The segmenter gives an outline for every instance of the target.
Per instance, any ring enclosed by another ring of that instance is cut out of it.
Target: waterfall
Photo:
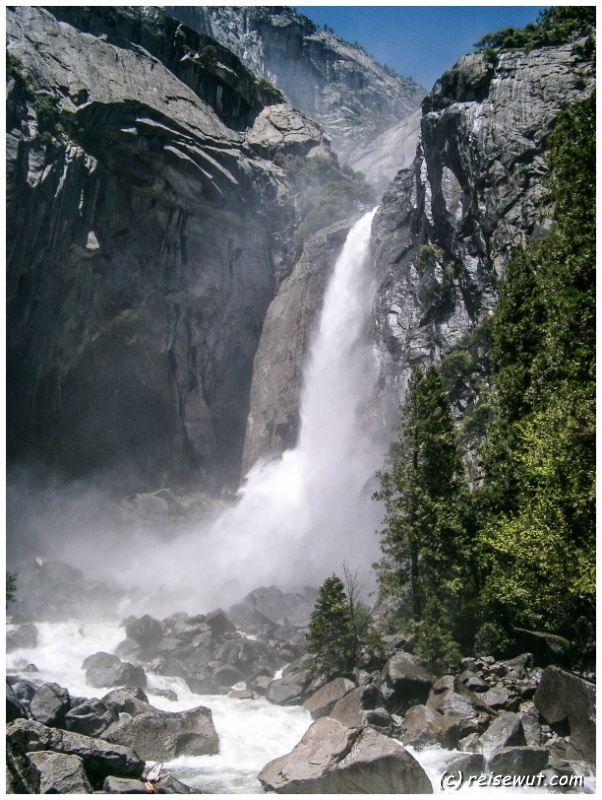
[[[369,246],[373,210],[353,226],[333,270],[325,295],[319,322],[314,333],[305,370],[300,407],[301,422],[298,444],[276,459],[260,461],[249,471],[236,503],[212,522],[194,526],[154,542],[132,530],[125,549],[122,544],[99,536],[93,548],[99,563],[111,562],[114,578],[119,584],[137,588],[136,599],[127,600],[122,613],[149,613],[161,616],[180,609],[194,614],[238,602],[250,591],[264,584],[291,591],[319,585],[333,572],[341,575],[344,561],[366,583],[379,552],[376,532],[381,522],[381,509],[371,500],[373,475],[383,462],[387,444],[376,434],[366,409],[377,375],[377,366],[367,336],[374,295]],[[110,553],[102,554],[100,547],[112,548]],[[113,558],[116,546],[122,557]],[[84,540],[89,554],[90,543]]]
[[[362,416],[362,408],[371,393],[376,377],[376,364],[366,336],[374,295],[368,247],[375,209],[353,225],[334,268],[324,299],[318,328],[314,336],[306,369],[301,401],[301,424],[298,444],[279,459],[256,464],[248,474],[237,506],[223,514],[210,533],[220,545],[219,564],[212,567],[212,576],[230,575],[239,595],[265,582],[288,588],[300,587],[307,582],[315,585],[334,571],[340,573],[344,560],[353,568],[369,568],[378,553],[376,531],[381,517],[366,487],[383,461],[383,446]]]

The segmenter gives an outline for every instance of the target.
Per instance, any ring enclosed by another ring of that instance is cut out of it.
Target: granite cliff
[[[192,7],[167,7],[171,13],[191,27],[216,39],[236,53],[247,66],[276,85],[293,105],[319,123],[329,138],[333,148],[343,163],[352,163],[363,155],[367,144],[412,114],[418,107],[426,92],[424,88],[409,78],[403,78],[390,69],[380,65],[358,44],[350,44],[329,30],[320,29],[311,20],[290,7],[226,6]],[[406,165],[399,162],[397,169]],[[412,133],[418,128],[414,123]],[[393,151],[388,158],[395,158]]]
[[[498,287],[513,248],[545,234],[551,211],[540,203],[546,171],[546,142],[560,110],[593,90],[594,79],[588,66],[577,57],[572,44],[523,52],[504,52],[494,64],[482,52],[466,56],[440,78],[423,104],[419,150],[409,169],[400,171],[383,197],[373,225],[374,271],[378,286],[372,334],[380,375],[375,392],[372,414],[384,411],[388,430],[397,423],[397,411],[413,364],[432,364],[474,339],[472,368],[477,376],[487,358],[487,348],[474,333],[495,307]],[[287,447],[295,437],[299,388],[294,379],[305,351],[297,326],[308,315],[303,309],[287,323],[286,311],[315,284],[313,270],[299,266],[268,311],[256,361],[245,453],[255,455]],[[476,398],[473,391],[460,391],[455,413],[469,411]],[[276,341],[285,342],[285,359],[269,360]],[[471,382],[471,374],[457,376],[462,384]],[[387,158],[386,146],[379,151],[383,160]],[[298,284],[304,269],[305,283]],[[386,145],[388,133],[380,138]]]
[[[353,200],[354,177],[341,169],[319,126],[284,101],[280,91],[250,70],[229,48],[156,9],[16,8],[8,10],[7,149],[8,458],[11,463],[40,463],[71,477],[111,473],[123,493],[171,486],[233,487],[258,456],[283,450],[296,442],[302,366],[327,277],[350,224],[368,202]],[[423,105],[419,151],[410,168],[399,173],[384,197],[373,228],[374,269],[378,287],[372,334],[381,372],[374,405],[387,402],[392,422],[412,363],[432,363],[458,348],[491,312],[512,247],[545,233],[549,209],[539,206],[546,167],[546,141],[559,111],[591,90],[593,78],[567,45],[502,53],[494,61],[481,53],[464,57],[438,81]],[[196,16],[244,46],[248,60],[292,94],[283,77],[294,62],[322,72],[320,93],[306,100],[328,130],[328,98],[353,98],[330,134],[341,151],[349,152],[349,122],[371,95],[357,69],[361,52],[316,27],[289,9],[255,8],[233,9],[193,9]],[[376,161],[387,162],[391,149],[409,159],[401,140],[378,126],[410,112],[418,91],[390,76],[373,98],[389,110],[354,132],[355,144],[381,133]],[[338,223],[327,216],[337,205]],[[310,193],[299,190],[307,177]]]
[[[493,58],[484,52],[465,56],[438,80],[423,104],[420,147],[412,168],[399,174],[384,197],[373,228],[376,269],[380,285],[374,323],[381,368],[382,395],[400,400],[413,363],[431,364],[462,345],[494,308],[498,287],[513,249],[546,234],[551,210],[544,202],[547,139],[561,110],[592,92],[595,80],[590,64],[584,63],[572,44],[524,51],[506,51]]]
[[[232,52],[179,24],[159,9],[18,8],[8,9],[7,217],[8,243],[8,457],[11,462],[43,463],[76,477],[118,470],[121,492],[214,477],[218,485],[237,483],[246,421],[253,361],[265,313],[279,281],[292,269],[290,235],[296,217],[285,173],[271,159],[277,154],[299,157],[318,155],[327,163],[336,164],[317,125],[284,103],[279,92],[250,72]]]

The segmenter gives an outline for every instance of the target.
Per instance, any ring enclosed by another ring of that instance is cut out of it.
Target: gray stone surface
[[[291,753],[269,763],[259,775],[259,779],[266,790],[282,793],[369,793],[431,794],[433,790],[430,781],[421,766],[400,744],[368,727],[351,729],[328,717],[322,717],[313,723],[300,742]]]
[[[585,90],[575,81],[573,44],[521,52],[502,52],[497,67],[489,66],[482,54],[466,55],[438,80],[424,104],[418,155],[410,170],[399,174],[384,197],[372,227],[376,266],[379,284],[374,333],[379,352],[382,396],[390,399],[390,422],[396,424],[397,412],[413,363],[429,364],[452,351],[494,309],[499,284],[514,246],[528,243],[544,233],[549,224],[549,209],[540,206],[547,138],[562,107],[583,98],[593,89],[593,77],[585,77]],[[436,244],[436,250],[422,251],[424,244]]]
[[[36,768],[40,775],[39,794],[87,794],[93,791],[84,769],[84,763],[81,757],[62,753],[43,751],[28,754],[28,759]]]
[[[123,719],[112,724],[102,735],[103,739],[116,745],[131,746],[144,760],[164,762],[184,755],[195,756],[217,754],[219,747],[219,740],[213,724],[211,710],[202,706],[182,712],[164,712],[156,710],[142,713],[130,719]]]
[[[144,762],[131,747],[110,743],[101,739],[94,738],[75,733],[47,727],[33,720],[18,719],[7,726],[7,742],[22,753],[45,751],[77,756],[83,760],[87,778],[94,788],[100,788],[108,775],[137,778],[141,776],[144,766]]]
[[[312,719],[318,719],[320,717],[329,715],[334,706],[346,695],[355,688],[354,683],[348,679],[344,678],[337,678],[330,681],[315,692],[303,703],[304,707],[311,713]]]
[[[34,719],[43,724],[53,727],[62,727],[64,722],[66,713],[69,711],[71,703],[70,696],[68,690],[55,683],[48,683],[43,685],[36,691],[31,700],[29,707],[30,714]]]
[[[596,689],[595,685],[559,667],[548,666],[544,671],[539,685],[533,699],[535,706],[548,723],[552,725],[567,720],[570,728],[569,753],[572,757],[579,758],[591,763],[595,763],[596,753]]]
[[[207,33],[237,53],[248,66],[275,84],[295,107],[319,122],[329,137],[335,150],[343,162],[347,162],[377,136],[412,113],[419,105],[426,92],[424,88],[412,81],[392,73],[376,62],[360,47],[347,43],[334,34],[321,29],[313,22],[290,7],[267,8],[255,7],[167,7],[177,17],[201,32]]]
[[[220,484],[238,482],[253,363],[265,312],[273,296],[276,282],[292,268],[288,229],[295,215],[284,172],[265,159],[279,153],[306,156],[316,149],[332,160],[319,127],[286,104],[268,105],[277,98],[233,54],[216,44],[217,64],[204,66],[198,55],[208,40],[188,30],[184,32],[159,8],[85,12],[77,8],[14,7],[7,14],[7,43],[35,92],[55,102],[64,133],[42,137],[33,105],[13,79],[9,80],[8,215],[8,390],[10,407],[9,460],[32,453],[78,477],[121,466],[118,482],[123,494],[153,490],[167,472],[173,483],[215,476]]]

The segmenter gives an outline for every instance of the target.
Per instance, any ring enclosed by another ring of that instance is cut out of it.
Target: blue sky
[[[430,90],[436,79],[462,55],[473,50],[473,44],[485,34],[509,26],[521,28],[534,19],[546,6],[473,6],[329,6],[324,5],[306,7],[296,6],[297,10],[322,26],[325,22],[342,38],[351,42],[358,41],[380,64],[387,64],[400,74],[412,78]]]

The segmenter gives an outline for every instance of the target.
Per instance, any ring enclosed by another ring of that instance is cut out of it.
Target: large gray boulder
[[[500,748],[505,747],[527,745],[526,741],[521,717],[517,714],[512,712],[503,712],[496,718],[491,723],[481,737],[481,742],[482,752],[486,757],[490,757],[494,751]]]
[[[9,653],[22,648],[35,648],[37,643],[38,633],[37,627],[32,623],[26,623],[6,632],[6,652]]]
[[[314,720],[323,716],[327,716],[338,701],[355,688],[354,683],[348,679],[340,677],[330,681],[319,689],[306,700],[304,701],[303,705],[310,713]]]
[[[143,667],[126,662],[122,662],[118,656],[109,653],[99,652],[85,659],[82,666],[86,671],[86,681],[95,688],[106,688],[123,686],[133,688],[145,688],[147,681],[146,674]]]
[[[29,753],[28,758],[38,771],[40,776],[39,794],[83,794],[92,793],[93,789],[86,775],[82,758],[76,755],[46,751]]]
[[[582,759],[593,764],[596,758],[596,689],[595,685],[557,666],[548,666],[543,673],[542,678],[533,698],[534,704],[546,721],[551,725],[567,721],[570,729],[570,736],[567,752],[572,757]]]
[[[85,699],[72,707],[65,716],[64,721],[64,725],[65,729],[88,736],[98,736],[112,724],[118,718],[118,714],[113,707],[95,697],[90,699]]]
[[[31,752],[48,751],[78,756],[83,760],[86,776],[94,788],[100,788],[108,775],[137,778],[141,776],[144,768],[144,761],[134,752],[132,748],[75,733],[47,727],[37,721],[18,719],[7,726],[7,740],[13,748],[24,754]]]
[[[487,768],[491,773],[499,775],[536,775],[547,767],[549,759],[549,752],[545,747],[517,746],[515,747],[505,747],[498,750],[488,759]]]
[[[65,716],[70,708],[71,702],[68,690],[55,683],[48,683],[42,685],[35,693],[32,698],[30,703],[29,710],[32,717],[43,724],[53,727],[63,727]]]
[[[280,793],[299,793],[332,794],[338,793],[399,794],[429,794],[433,792],[431,783],[421,766],[400,744],[368,727],[349,729],[329,717],[322,717],[313,723],[300,742],[291,753],[269,763],[258,776],[265,790]]]
[[[383,682],[381,690],[390,711],[402,715],[410,706],[425,703],[428,697],[432,685],[436,679],[426,668],[421,665],[415,657],[407,653],[399,652],[392,656],[383,669]]]
[[[132,718],[117,721],[101,734],[102,739],[115,745],[131,746],[144,760],[164,762],[185,755],[190,756],[213,755],[219,751],[219,739],[213,723],[211,711],[207,708],[200,706],[183,712],[164,712],[156,710],[139,714]]]

